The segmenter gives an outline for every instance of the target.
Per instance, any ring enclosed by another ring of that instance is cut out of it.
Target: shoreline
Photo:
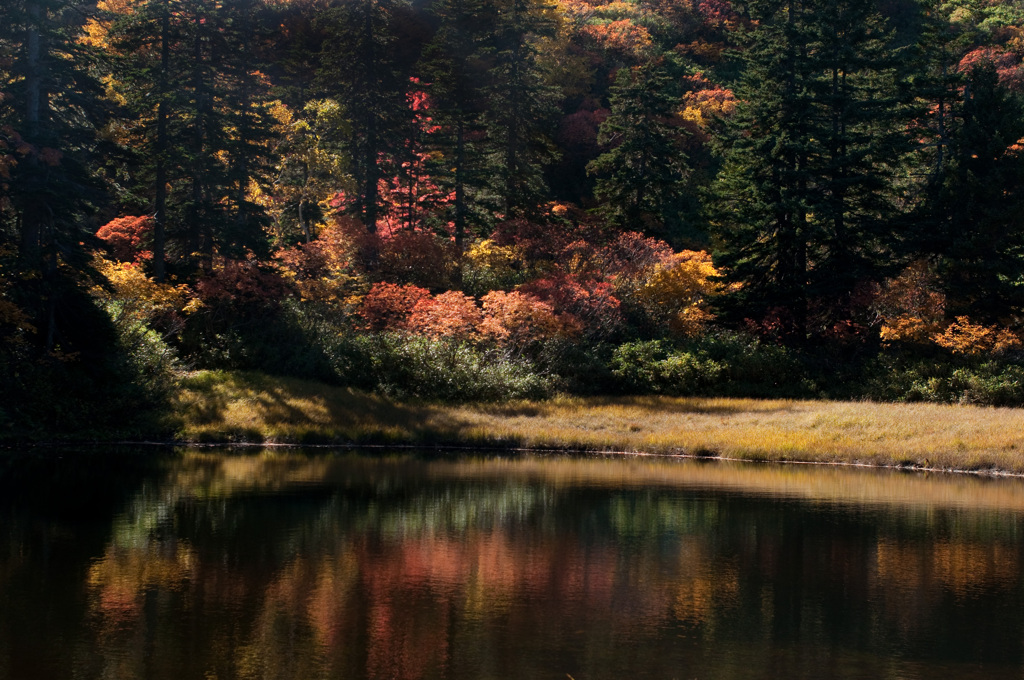
[[[839,402],[702,397],[561,397],[546,401],[468,404],[404,403],[350,389],[254,373],[205,371],[185,380],[160,430],[116,433],[108,439],[90,432],[74,441],[0,442],[0,449],[24,446],[126,445],[147,446],[434,449],[670,457],[733,462],[766,462],[965,474],[989,477],[1024,477],[1024,409],[914,403]]]
[[[735,463],[788,466],[805,466],[860,469],[898,472],[935,473],[993,478],[1024,478],[1024,472],[995,468],[928,467],[909,464],[868,463],[863,461],[819,460],[805,460],[794,458],[769,459],[765,458],[624,450],[610,450],[561,447],[507,447],[483,444],[469,445],[462,443],[375,443],[367,442],[305,443],[274,441],[200,441],[178,440],[155,441],[115,440],[69,440],[65,441],[46,441],[0,444],[0,451],[18,449],[72,449],[104,446],[206,449],[243,449],[328,450],[357,449],[363,450],[458,451],[489,453],[515,453],[539,455],[552,454],[670,459],[723,463]]]

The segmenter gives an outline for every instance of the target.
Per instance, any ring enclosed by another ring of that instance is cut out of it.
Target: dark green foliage
[[[537,211],[547,194],[542,169],[558,155],[551,140],[556,110],[556,91],[546,83],[538,63],[538,38],[553,35],[555,26],[551,14],[553,7],[544,0],[492,0],[488,6],[487,20],[491,22],[491,30],[486,39],[485,52],[488,70],[485,119],[487,135],[484,143],[491,176],[491,191],[501,198],[501,211],[506,218],[529,216]]]
[[[890,36],[870,0],[810,0],[782,5],[766,0],[755,0],[745,5],[751,17],[760,23],[747,34],[742,55],[744,71],[736,93],[742,104],[719,141],[725,164],[713,199],[720,264],[745,285],[740,295],[745,313],[760,318],[771,312],[777,315],[787,336],[798,340],[850,317],[855,289],[860,282],[878,278],[896,241],[889,222],[894,210],[891,188],[898,163],[907,146],[905,112],[899,97],[902,89]]]
[[[100,88],[92,68],[94,55],[77,43],[81,20],[75,5],[67,0],[15,0],[4,5],[0,31],[0,231],[0,251],[18,250],[18,262],[1,274],[16,284],[15,298],[40,333],[34,337],[43,351],[55,350],[60,336],[71,329],[59,328],[57,310],[70,304],[60,298],[66,291],[73,290],[89,258],[83,246],[89,237],[90,218],[103,196],[89,161],[96,147],[95,130],[105,108],[99,101]]]
[[[595,195],[604,202],[602,210],[612,224],[623,229],[651,233],[677,226],[688,169],[682,142],[688,135],[678,115],[681,103],[677,87],[662,62],[654,62],[633,68],[621,68],[610,94],[611,113],[600,128],[598,142],[608,150],[588,165],[588,172],[597,177]]]
[[[381,208],[379,181],[393,173],[401,162],[404,134],[408,130],[410,113],[404,100],[408,87],[408,76],[397,59],[398,46],[395,24],[397,16],[404,4],[401,0],[355,0],[339,4],[323,14],[319,20],[327,36],[321,57],[321,68],[317,76],[320,92],[353,105],[347,110],[352,125],[348,151],[351,161],[351,169],[357,188],[350,210],[371,232],[376,230]]]
[[[1024,211],[1024,154],[1011,148],[1024,136],[1024,99],[999,84],[994,64],[983,62],[968,72],[964,82],[964,99],[958,110],[960,121],[952,141],[952,146],[937,207],[941,243],[945,246],[943,264],[949,311],[952,315],[964,314],[983,322],[1005,321],[1024,306],[1021,284],[1024,280],[1024,226],[1020,219]]]
[[[615,348],[611,344],[603,342],[585,343],[562,338],[545,340],[535,351],[535,362],[545,376],[550,376],[553,388],[560,392],[582,395],[593,395],[613,393],[621,389],[620,381],[611,371],[611,357]]]
[[[483,131],[483,114],[486,103],[484,87],[487,76],[485,66],[485,41],[488,29],[483,0],[439,0],[430,9],[441,23],[433,39],[426,47],[421,65],[429,86],[431,119],[439,128],[433,136],[433,146],[442,154],[435,165],[435,181],[451,190],[454,195],[449,216],[453,224],[455,245],[461,253],[469,226],[489,223],[486,173],[482,146],[474,141]]]
[[[628,342],[615,349],[611,359],[612,372],[626,391],[633,393],[660,393],[672,395],[687,395],[706,394],[720,378],[724,367],[700,352],[675,351],[663,340]]]
[[[156,431],[160,411],[165,409],[176,383],[175,361],[166,344],[147,327],[129,323],[115,323],[78,288],[69,287],[59,293],[54,326],[61,330],[56,343],[60,351],[43,355],[34,347],[26,348],[28,353],[11,365],[5,366],[0,358],[0,410],[14,427],[7,433],[11,438],[51,440],[55,438],[88,439],[111,436],[129,438]]]
[[[878,356],[866,364],[861,384],[868,398],[886,401],[920,401],[998,406],[1024,406],[1024,367],[1018,362],[1006,360],[961,358],[930,356],[924,357],[899,353],[887,353]]]
[[[343,383],[402,399],[415,398],[448,401],[493,401],[544,397],[550,393],[550,382],[525,358],[511,358],[461,341],[444,339],[440,340],[394,333],[349,335],[341,339],[333,349],[332,364]]]
[[[785,346],[762,341],[752,336],[740,333],[716,332],[694,342],[695,349],[723,366],[721,381],[714,386],[713,393],[729,396],[762,397],[811,397],[816,395],[811,377],[816,372],[807,366],[813,363],[808,356]],[[834,371],[835,363],[826,362],[824,369],[827,374],[821,382],[831,385],[835,378]]]

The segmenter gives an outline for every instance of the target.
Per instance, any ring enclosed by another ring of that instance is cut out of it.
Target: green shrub
[[[508,357],[497,352],[484,350],[469,343],[450,339],[433,339],[401,333],[386,332],[352,334],[344,336],[336,343],[330,357],[334,371],[343,383],[400,399],[417,398],[450,401],[490,401],[544,397],[551,392],[551,383],[528,359]]]
[[[120,300],[107,300],[99,303],[110,319],[115,334],[118,351],[133,384],[143,392],[149,400],[158,402],[167,398],[177,386],[181,368],[176,352],[167,342],[164,337],[150,326],[144,317],[131,313]]]
[[[725,396],[776,398],[812,396],[814,392],[814,385],[800,356],[795,350],[783,346],[763,342],[750,335],[722,331],[704,336],[693,343],[692,350],[720,364],[724,368],[714,386],[714,394]]]
[[[611,370],[626,391],[642,393],[659,393],[677,395],[687,395],[707,393],[723,374],[724,366],[700,353],[672,351],[664,340],[626,342],[614,350],[611,360]]]
[[[612,393],[618,389],[618,379],[613,374],[610,367],[613,345],[603,342],[584,343],[565,338],[552,338],[539,343],[533,356],[535,363],[544,374],[551,377],[553,388],[565,393],[581,395],[592,395]]]
[[[896,353],[889,354],[883,353],[874,358],[865,368],[864,375],[865,396],[883,401],[919,401],[1000,406],[1024,406],[1024,367],[1016,363],[1003,360],[980,360],[937,353],[926,357]]]

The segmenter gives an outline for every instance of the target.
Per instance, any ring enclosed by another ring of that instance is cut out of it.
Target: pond
[[[129,678],[575,678],[1019,678],[1024,672],[1024,480],[824,467],[717,463],[668,458],[275,449],[240,453],[205,449],[0,452],[0,679]]]

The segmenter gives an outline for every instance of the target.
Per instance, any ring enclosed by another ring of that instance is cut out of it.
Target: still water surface
[[[995,678],[1024,676],[1024,481],[797,466],[734,465],[652,458],[531,456],[512,457],[365,452],[134,452],[0,453],[0,679],[231,678]]]

